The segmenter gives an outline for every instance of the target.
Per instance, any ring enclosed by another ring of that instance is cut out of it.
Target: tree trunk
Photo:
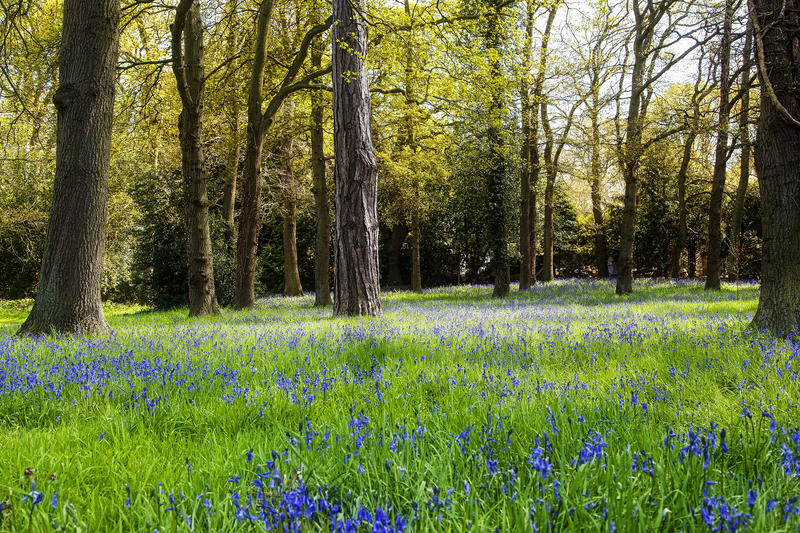
[[[796,52],[800,47],[800,26],[796,14],[800,8],[798,0],[753,0],[754,10],[750,17],[754,24],[762,90],[761,111],[754,151],[754,162],[761,195],[761,211],[763,232],[761,286],[758,308],[753,321],[753,326],[780,336],[795,334],[800,330],[800,152],[796,148],[800,143],[800,95],[797,88],[800,83],[800,60]],[[762,34],[762,27],[767,29],[766,35]]]
[[[254,45],[254,56],[248,95],[247,111],[248,115],[245,163],[241,188],[241,208],[237,240],[235,285],[234,290],[234,307],[238,309],[252,308],[255,304],[255,294],[254,290],[258,248],[258,235],[261,225],[262,168],[261,163],[265,129],[262,119],[261,107],[263,91],[267,33],[272,14],[273,4],[272,0],[263,0],[259,7],[257,28]]]
[[[696,132],[690,131],[687,135],[684,145],[683,154],[677,178],[678,192],[678,237],[676,246],[672,256],[671,273],[671,277],[676,278],[680,277],[680,261],[682,253],[686,249],[688,228],[687,227],[686,183],[694,142],[696,138]]]
[[[641,17],[637,11],[637,27],[633,45],[634,61],[631,78],[631,88],[627,119],[625,144],[621,161],[625,186],[618,266],[616,294],[625,294],[632,293],[633,279],[633,261],[638,193],[638,170],[642,149],[642,134],[641,105],[648,43],[642,34],[645,30],[639,27]],[[638,0],[633,4],[638,10]]]
[[[544,152],[546,175],[544,198],[544,231],[543,254],[542,281],[554,281],[554,229],[553,225],[554,201],[554,190],[556,175],[556,171],[553,159],[553,135],[548,116],[548,102],[542,102],[541,109],[542,128],[545,134],[545,145]]]
[[[378,247],[377,192],[377,168],[370,128],[371,109],[367,65],[367,26],[362,14],[364,6],[363,0],[334,0],[332,41],[334,137],[336,199],[335,282],[334,314],[338,316],[381,316]]]
[[[591,193],[592,211],[594,222],[594,252],[599,278],[605,278],[609,277],[608,264],[608,255],[606,230],[603,215],[601,187],[602,174],[600,149],[601,145],[601,136],[599,120],[600,103],[599,98],[599,83],[595,82],[592,88],[592,106],[590,112],[592,135],[591,158]]]
[[[493,253],[492,264],[494,275],[493,298],[503,298],[508,295],[510,288],[510,271],[506,230],[506,208],[504,200],[504,188],[506,165],[503,143],[500,132],[503,122],[504,97],[501,64],[503,35],[502,37],[501,6],[499,0],[492,0],[490,11],[487,16],[485,39],[487,49],[494,51],[490,60],[491,100],[488,119],[487,138],[490,150],[487,175],[488,194],[489,230]]]
[[[202,135],[202,125],[204,106],[205,75],[203,63],[203,34],[199,3],[182,0],[177,9],[175,22],[173,26],[173,67],[182,101],[182,110],[179,120],[187,243],[187,252],[189,287],[189,316],[198,316],[218,313],[219,309],[215,294],[212,248],[209,225],[209,205],[207,193]],[[188,11],[182,11],[182,7],[188,5]],[[183,51],[181,51],[181,37],[183,37]]]
[[[296,230],[296,213],[297,209],[296,182],[294,171],[292,167],[292,138],[287,136],[283,140],[281,148],[281,163],[282,169],[281,173],[282,181],[281,187],[283,196],[283,255],[284,277],[284,288],[283,295],[291,297],[304,295],[299,275]]]
[[[530,73],[530,58],[532,51],[532,40],[534,21],[534,0],[526,0],[526,20],[525,39],[523,49],[523,71],[520,88],[522,120],[521,177],[520,247],[521,259],[519,289],[521,291],[529,290],[535,277],[533,269],[533,260],[531,246],[531,223],[532,211],[531,206],[532,194],[531,180],[533,171],[531,152],[538,148],[532,145],[531,98],[529,85]]]
[[[119,0],[107,0],[88,2],[81,0],[64,0],[63,23],[59,63],[59,86],[53,99],[57,112],[56,166],[51,207],[36,298],[31,312],[20,329],[20,333],[36,334],[61,333],[103,334],[110,331],[101,306],[101,283],[105,245],[105,232],[113,111],[119,36],[120,9]]]
[[[705,290],[720,290],[722,234],[721,222],[722,212],[722,206],[726,177],[730,113],[729,95],[730,91],[730,56],[732,23],[734,6],[732,0],[726,0],[722,39],[720,48],[719,103],[719,117],[714,167],[709,210],[708,245],[706,279]]]
[[[391,229],[390,239],[388,253],[388,273],[387,286],[397,288],[403,286],[401,260],[401,250],[409,231],[405,224],[401,223],[396,223]]]
[[[696,240],[693,236],[688,242],[687,247],[687,274],[688,278],[695,278],[697,274],[697,255]]]
[[[750,156],[751,148],[749,127],[750,123],[750,100],[749,95],[751,87],[750,79],[752,64],[752,28],[749,24],[745,40],[743,56],[743,70],[741,80],[741,98],[739,120],[739,130],[738,137],[741,144],[739,181],[734,202],[731,233],[732,266],[738,280],[742,248],[741,240],[742,220],[746,195],[749,183],[750,171]]]
[[[228,77],[230,85],[229,105],[227,107],[227,120],[230,131],[230,140],[229,155],[227,163],[223,193],[222,208],[223,221],[225,228],[225,240],[230,254],[235,248],[235,205],[239,160],[240,156],[239,127],[239,100],[238,87],[236,81],[236,67],[235,62],[231,61],[228,67]],[[230,25],[227,37],[227,56],[232,57],[237,53],[239,28],[237,10],[238,0],[228,0]]]
[[[412,214],[412,226],[411,230],[412,236],[412,274],[411,281],[412,291],[416,293],[422,293],[421,270],[421,260],[420,256],[421,240],[421,234],[419,210],[417,207]],[[415,203],[419,203],[418,197]]]
[[[332,302],[330,292],[330,216],[326,176],[323,129],[324,117],[324,109],[321,92],[312,93],[311,126],[310,134],[312,167],[313,190],[317,220],[316,233],[315,268],[315,306],[322,307],[330,306]],[[315,46],[311,52],[311,67],[317,70],[321,67],[322,53],[321,48]]]

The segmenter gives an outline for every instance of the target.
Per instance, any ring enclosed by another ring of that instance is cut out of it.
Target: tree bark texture
[[[717,128],[717,139],[715,151],[715,160],[710,198],[706,279],[705,290],[721,290],[722,210],[722,206],[726,177],[730,114],[730,58],[732,23],[734,6],[732,0],[726,0],[722,36],[719,54],[719,112]]]
[[[313,190],[317,220],[316,229],[315,272],[315,306],[322,307],[330,306],[332,302],[330,291],[330,217],[324,148],[323,126],[324,122],[324,107],[322,103],[322,95],[319,91],[312,94],[311,123],[310,137]],[[314,47],[311,52],[311,59],[312,67],[316,70],[321,67],[322,51],[320,47]]]
[[[370,130],[371,107],[367,66],[367,24],[363,18],[364,6],[363,0],[333,0],[332,61],[335,168],[334,172],[336,189],[335,204],[336,215],[334,313],[338,316],[381,316],[378,246],[377,194],[377,166]]]
[[[59,86],[53,98],[57,114],[56,166],[51,207],[36,298],[31,312],[20,329],[20,333],[34,334],[60,333],[103,334],[110,331],[101,306],[101,281],[105,249],[106,211],[120,18],[119,0],[65,0],[59,62]]]
[[[203,32],[199,3],[182,0],[177,8],[175,21],[173,25],[173,68],[182,102],[182,111],[179,118],[179,130],[181,147],[185,218],[187,241],[187,253],[189,288],[189,316],[199,316],[219,313],[215,292],[212,248],[209,225],[209,203],[207,193],[203,144],[203,121],[205,85]]]
[[[762,90],[761,111],[754,151],[754,164],[760,188],[762,225],[763,230],[761,288],[758,307],[752,325],[780,336],[795,334],[800,330],[800,152],[796,149],[800,144],[800,58],[797,53],[800,48],[800,0],[752,0],[751,19],[754,25]]]

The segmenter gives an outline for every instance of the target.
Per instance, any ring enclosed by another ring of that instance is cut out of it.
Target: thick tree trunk
[[[544,196],[544,225],[542,281],[554,281],[554,227],[553,223],[554,209],[554,189],[556,177],[556,170],[553,159],[553,135],[548,116],[548,107],[547,102],[542,102],[541,108],[542,127],[545,134],[545,146],[544,151],[546,178]]]
[[[761,111],[754,151],[754,163],[760,187],[763,242],[761,289],[758,307],[752,325],[780,336],[795,334],[800,330],[800,152],[796,148],[800,143],[800,93],[797,88],[800,84],[800,59],[797,54],[800,44],[800,24],[797,17],[800,7],[798,0],[753,0],[754,11],[751,15],[756,36],[761,42],[756,41],[762,90]]]
[[[504,101],[502,75],[500,60],[502,53],[501,49],[503,37],[502,33],[501,12],[502,7],[498,0],[493,0],[487,17],[485,38],[486,48],[494,50],[490,63],[491,100],[488,119],[487,138],[490,152],[488,160],[487,180],[488,192],[489,233],[492,244],[492,266],[494,273],[494,281],[493,298],[503,298],[508,295],[510,288],[510,270],[506,229],[506,208],[504,200],[504,186],[506,170],[506,162],[500,130],[502,128]]]
[[[722,216],[722,206],[726,177],[730,113],[729,95],[730,91],[730,57],[732,22],[734,6],[732,0],[727,0],[725,6],[722,40],[720,48],[719,85],[719,115],[714,167],[709,209],[708,248],[705,290],[720,290],[722,234],[721,220]]]
[[[324,139],[323,135],[324,111],[321,92],[312,94],[311,124],[310,138],[311,144],[311,161],[313,184],[313,190],[317,220],[316,233],[315,272],[315,306],[321,307],[330,306],[332,302],[330,291],[330,216],[324,152]],[[311,51],[311,59],[312,67],[316,70],[321,67],[322,52],[320,48],[316,47]]]
[[[209,204],[207,193],[202,135],[204,104],[205,76],[203,61],[204,50],[202,22],[198,2],[181,2],[176,13],[176,20],[173,26],[173,68],[181,95],[183,107],[179,120],[184,196],[189,287],[189,316],[199,316],[219,313],[214,284],[213,256],[209,225]],[[190,4],[188,13],[182,12],[181,5]],[[183,35],[183,52],[179,45]]]
[[[523,49],[523,71],[520,88],[522,119],[521,178],[520,247],[521,259],[519,289],[521,291],[529,290],[535,278],[531,245],[531,218],[533,213],[531,207],[532,193],[531,180],[533,172],[532,163],[532,150],[539,149],[532,145],[532,135],[531,98],[529,85],[534,19],[534,0],[526,0],[526,22],[525,39]]]
[[[37,293],[32,311],[20,329],[20,334],[62,333],[102,334],[110,331],[101,306],[101,282],[105,244],[106,210],[120,16],[119,0],[65,0],[59,62],[59,86],[53,98],[57,113],[56,165],[53,194]]]
[[[751,167],[750,163],[751,148],[749,127],[750,123],[750,100],[749,95],[751,86],[750,79],[752,64],[752,27],[748,26],[745,42],[741,83],[741,96],[738,137],[741,145],[739,181],[734,202],[731,229],[731,247],[732,267],[738,279],[742,249],[741,240],[742,222],[745,200],[749,182]]]
[[[367,26],[363,16],[364,0],[334,0],[332,40],[334,137],[336,199],[335,282],[334,314],[340,316],[354,316],[358,315],[381,316],[378,245],[377,194],[377,165],[371,138],[370,121],[371,110],[367,64]]]
[[[283,201],[283,240],[284,296],[302,296],[303,292],[299,274],[296,232],[297,222],[297,210],[296,181],[294,171],[292,167],[292,137],[287,137],[282,141],[281,152],[281,169]]]
[[[682,253],[686,249],[688,228],[687,227],[686,183],[694,142],[696,138],[696,132],[690,131],[685,140],[683,154],[677,178],[678,192],[678,236],[676,245],[672,256],[671,273],[671,277],[676,278],[680,277],[680,261]]]

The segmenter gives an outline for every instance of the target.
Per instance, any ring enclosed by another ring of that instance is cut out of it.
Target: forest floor
[[[500,301],[490,299],[490,287],[450,287],[415,295],[407,292],[385,293],[383,319],[332,319],[330,309],[313,309],[313,298],[266,298],[251,312],[226,311],[222,317],[187,320],[185,309],[163,312],[120,306],[106,308],[115,335],[109,341],[74,338],[19,339],[11,336],[27,312],[27,303],[0,302],[0,530],[84,529],[90,531],[199,531],[284,529],[360,531],[580,531],[735,531],[797,531],[800,527],[800,408],[800,344],[773,340],[745,331],[757,305],[758,287],[750,283],[707,294],[697,282],[637,282],[633,296],[616,297],[610,282],[561,280]]]

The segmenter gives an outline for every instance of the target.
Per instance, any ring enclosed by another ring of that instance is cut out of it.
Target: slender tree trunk
[[[412,291],[416,293],[422,293],[421,268],[420,247],[421,249],[421,232],[419,210],[417,207],[412,214]],[[420,200],[417,198],[416,203]]]
[[[119,0],[101,0],[90,2],[79,0],[65,0],[59,62],[59,86],[53,98],[57,113],[56,166],[51,207],[36,298],[30,314],[20,329],[20,333],[34,334],[61,333],[103,334],[110,331],[101,306],[101,282],[105,244],[106,210],[119,33],[120,11]]]
[[[544,151],[546,178],[544,196],[544,231],[543,254],[542,281],[554,281],[554,228],[553,224],[554,202],[554,189],[556,177],[556,170],[553,159],[553,148],[554,144],[553,135],[548,116],[548,102],[541,102],[541,113],[542,125],[545,136],[545,146]]]
[[[282,182],[281,187],[283,195],[283,255],[284,277],[284,296],[302,296],[303,292],[299,274],[296,229],[297,224],[296,220],[297,204],[296,190],[297,186],[294,171],[292,167],[292,137],[286,136],[282,142],[281,150]],[[291,116],[291,111],[286,114]]]
[[[189,287],[189,316],[199,316],[219,313],[214,284],[213,256],[209,226],[209,205],[206,182],[204,153],[202,144],[205,79],[203,60],[204,50],[202,24],[199,3],[181,0],[176,12],[176,20],[173,26],[173,68],[183,103],[179,124],[183,177]],[[188,12],[183,12],[181,7],[189,3]],[[181,35],[183,38],[183,53],[180,48]],[[183,16],[183,21],[178,19]]]
[[[688,278],[695,278],[697,274],[697,255],[696,238],[692,237],[688,242],[687,247],[687,272]]]
[[[677,178],[678,194],[678,239],[672,256],[671,273],[671,277],[676,278],[680,277],[680,262],[681,256],[687,245],[687,216],[686,193],[686,181],[696,134],[694,131],[690,131],[686,136],[682,158]]]
[[[738,279],[742,249],[741,237],[744,206],[750,175],[750,156],[751,148],[749,127],[750,123],[750,100],[749,95],[751,87],[750,78],[752,66],[752,28],[749,24],[745,40],[743,56],[743,70],[741,80],[741,99],[739,119],[739,140],[741,144],[739,180],[736,193],[733,210],[731,234],[732,265]]]
[[[592,126],[591,171],[591,193],[592,211],[594,222],[594,252],[599,278],[605,278],[609,277],[608,264],[608,255],[606,229],[603,215],[601,185],[602,176],[600,148],[599,101],[599,88],[592,88],[593,98],[592,108],[590,115]]]
[[[634,61],[631,79],[631,88],[627,120],[625,144],[621,163],[625,185],[620,243],[616,289],[616,294],[625,294],[632,293],[633,279],[633,257],[635,237],[638,190],[638,170],[642,147],[642,132],[641,109],[644,76],[646,60],[645,41],[639,34],[638,28],[633,47]]]
[[[236,81],[235,62],[231,61],[228,68],[228,78],[231,85],[229,104],[227,108],[227,120],[230,131],[230,144],[223,192],[222,209],[223,220],[225,227],[225,239],[229,252],[235,251],[235,204],[239,161],[241,152],[239,134],[239,100],[238,87]],[[227,56],[232,57],[237,53],[239,28],[237,10],[238,0],[228,0],[230,25],[227,37]]]
[[[268,27],[272,17],[273,5],[272,0],[263,0],[259,7],[257,28],[254,43],[254,56],[248,95],[246,145],[245,163],[241,188],[241,210],[239,221],[236,256],[237,265],[235,278],[234,307],[238,309],[252,308],[255,304],[255,277],[258,248],[258,235],[261,225],[262,168],[261,164],[265,127],[261,111],[263,91],[265,58]]]
[[[800,59],[797,54],[800,44],[800,24],[797,17],[800,7],[798,0],[752,0],[754,8],[751,17],[757,39],[756,46],[762,90],[761,111],[754,151],[754,164],[760,187],[763,242],[761,289],[758,307],[752,325],[781,337],[800,332],[800,152],[796,148],[800,143],[800,95],[797,88],[800,83]]]
[[[396,223],[391,230],[388,254],[388,276],[387,285],[390,287],[401,287],[403,284],[402,278],[401,257],[402,246],[409,232],[405,224],[401,223]]]
[[[322,307],[330,306],[332,302],[330,291],[330,216],[325,164],[323,126],[324,120],[324,107],[322,103],[322,96],[320,92],[312,93],[311,126],[310,140],[311,144],[311,160],[313,183],[313,190],[317,219],[315,265],[315,306]],[[311,52],[311,58],[312,68],[317,70],[321,67],[322,51],[319,47],[314,47]]]
[[[720,48],[719,105],[719,117],[714,169],[710,199],[708,237],[708,251],[705,290],[720,290],[721,267],[722,229],[722,203],[726,178],[730,112],[729,96],[730,90],[730,57],[732,22],[734,6],[732,0],[726,0],[722,39]]]
[[[334,0],[332,41],[334,136],[336,199],[335,282],[334,314],[340,316],[354,316],[358,315],[381,316],[378,247],[377,192],[377,165],[371,138],[370,123],[371,108],[367,65],[367,26],[363,16],[364,0]]]
[[[504,103],[501,63],[502,47],[501,6],[499,0],[492,0],[487,17],[485,39],[487,49],[493,50],[490,62],[491,101],[489,111],[487,137],[490,152],[488,164],[488,190],[489,232],[493,251],[492,264],[494,275],[493,298],[503,298],[508,295],[510,288],[510,271],[506,227],[506,208],[504,200],[504,186],[506,170],[506,164],[500,131],[502,127]]]
[[[532,210],[531,206],[532,150],[538,149],[532,144],[531,121],[531,96],[529,87],[534,19],[534,0],[526,0],[526,22],[525,39],[523,49],[523,71],[520,88],[522,120],[521,177],[520,247],[521,259],[519,289],[521,291],[529,290],[535,277],[533,269],[533,260],[531,246],[531,224]]]

